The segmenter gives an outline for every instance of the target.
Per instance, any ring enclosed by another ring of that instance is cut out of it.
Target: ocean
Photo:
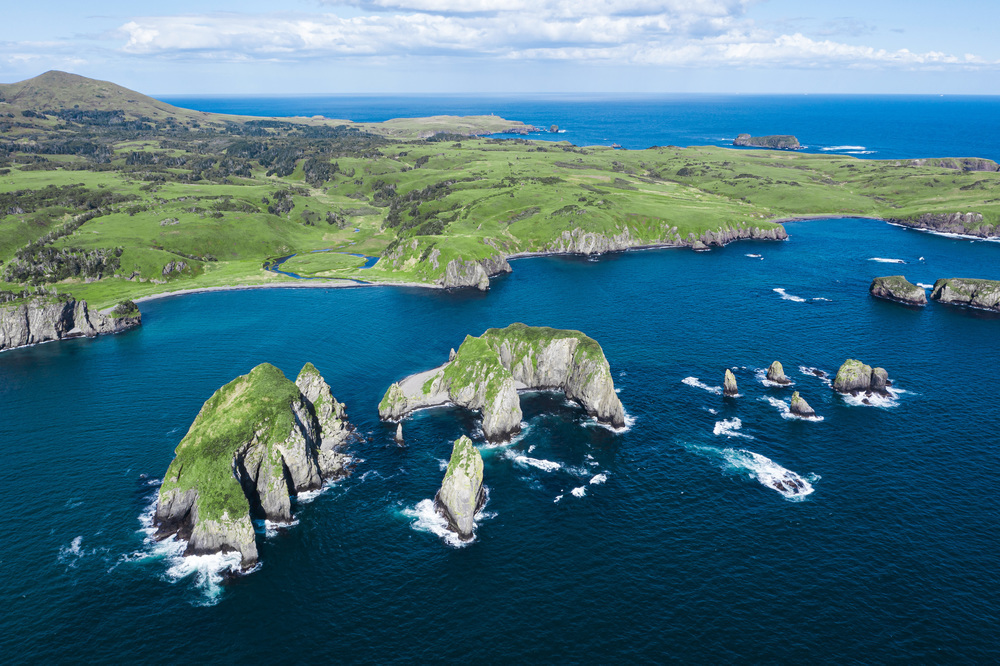
[[[935,304],[920,310],[873,299],[866,292],[873,276],[901,273],[917,284],[953,276],[1000,279],[1000,243],[943,237],[858,218],[788,222],[789,242],[744,241],[704,253],[675,249],[634,251],[596,258],[548,257],[513,260],[513,274],[495,278],[490,293],[386,287],[211,292],[143,302],[143,327],[125,334],[47,344],[0,353],[1,465],[0,652],[8,662],[310,662],[387,663],[476,659],[491,662],[766,662],[997,661],[1000,596],[996,432],[999,315]],[[365,440],[352,445],[353,474],[298,502],[292,527],[260,526],[261,567],[249,575],[226,579],[223,557],[181,558],[175,545],[150,542],[147,527],[157,485],[200,406],[218,387],[267,360],[292,377],[309,360],[323,373]],[[465,336],[514,322],[582,330],[602,344],[629,419],[627,430],[609,431],[556,393],[524,395],[524,431],[508,446],[484,446],[475,414],[450,407],[420,411],[404,422],[406,448],[393,444],[394,426],[378,422],[377,404],[390,382],[442,363]],[[454,440],[464,433],[482,445],[489,496],[471,544],[454,544],[429,508]],[[847,357],[887,368],[895,397],[870,406],[837,395],[816,371],[831,377]],[[898,156],[933,144],[877,143],[875,130],[858,128],[870,136],[843,140]],[[800,391],[822,420],[790,419],[787,406],[792,390]],[[781,360],[793,387],[766,387],[761,374],[772,360]],[[724,369],[734,368],[741,396],[719,396]],[[777,483],[791,477],[805,485],[800,495],[783,492]],[[763,118],[765,131],[796,131],[778,118]],[[960,142],[926,154],[968,154]],[[497,114],[537,122],[548,110],[529,118],[498,108]],[[623,145],[638,129],[610,132]]]

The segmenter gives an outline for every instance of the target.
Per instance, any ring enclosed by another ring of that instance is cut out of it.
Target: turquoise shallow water
[[[493,280],[489,294],[375,287],[204,293],[144,303],[142,329],[123,335],[50,344],[0,354],[0,443],[0,535],[0,653],[9,661],[395,661],[466,659],[604,662],[611,660],[787,661],[996,660],[1000,558],[996,548],[997,408],[995,378],[1000,365],[1000,317],[933,304],[919,311],[869,298],[867,284],[876,275],[902,273],[917,283],[955,275],[1000,279],[1000,244],[938,237],[863,219],[790,222],[788,243],[741,242],[700,255],[683,249],[633,252],[593,260],[559,257],[516,260],[513,274]],[[212,391],[264,360],[293,375],[308,360],[318,365],[362,434],[354,474],[297,509],[297,525],[261,541],[261,570],[221,585],[177,569],[177,562],[146,544],[140,523],[176,445]],[[633,426],[620,434],[592,424],[580,410],[551,394],[524,396],[526,434],[510,446],[485,450],[489,501],[473,544],[457,549],[421,526],[419,503],[434,496],[453,438],[477,429],[476,416],[449,408],[420,412],[405,423],[408,448],[395,448],[390,427],[377,422],[376,404],[391,381],[442,362],[466,335],[515,321],[583,330],[603,344]],[[848,355],[885,367],[901,393],[893,407],[851,406],[799,366],[832,372]],[[824,421],[786,420],[772,400],[788,399],[790,389],[767,389],[754,374],[776,358]],[[814,491],[793,502],[760,481],[783,469],[798,474]],[[734,367],[743,397],[729,401],[694,384],[719,387],[725,367]]]

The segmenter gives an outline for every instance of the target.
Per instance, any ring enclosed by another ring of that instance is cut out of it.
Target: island
[[[740,133],[733,142],[733,146],[763,148],[775,150],[800,150],[802,147],[797,138],[791,135],[771,135],[754,137],[747,133]]]
[[[874,368],[856,359],[847,359],[839,368],[833,384],[833,389],[840,393],[854,395],[864,394],[870,398],[872,394],[889,395],[887,387],[892,384],[888,380],[887,370],[879,367]]]
[[[902,275],[896,276],[876,277],[872,282],[869,289],[870,294],[874,297],[910,305],[919,306],[926,306],[927,300],[925,289],[911,283]]]
[[[448,522],[449,529],[457,533],[461,540],[467,541],[472,538],[475,526],[475,517],[485,502],[485,490],[483,484],[483,460],[481,454],[468,437],[463,436],[454,442],[451,456],[441,486],[435,497],[435,507]]]
[[[940,279],[935,282],[931,295],[932,300],[942,303],[1000,312],[1000,281],[980,279],[954,278]]]
[[[27,292],[20,293],[0,292],[0,351],[56,340],[80,337],[93,337],[104,334],[113,334],[132,329],[141,325],[141,314],[135,303],[130,300],[123,301],[107,314],[91,311],[86,301],[77,301],[67,294],[33,295]]]
[[[294,383],[270,363],[263,363],[217,390],[205,403],[176,450],[159,490],[154,519],[157,540],[174,535],[187,541],[184,555],[239,552],[244,571],[256,565],[258,554],[253,519],[264,519],[277,523],[289,523],[293,520],[290,495],[320,488],[325,480],[344,475],[347,458],[341,451],[352,436],[353,428],[347,421],[344,406],[333,398],[329,386],[312,363],[305,364]]]
[[[618,428],[625,425],[624,409],[614,387],[609,364],[600,345],[594,340],[578,331],[528,326],[522,323],[515,323],[503,329],[490,328],[480,337],[467,336],[459,348],[446,363],[436,368],[407,377],[389,387],[379,405],[379,417],[386,421],[398,421],[414,410],[435,406],[451,404],[482,412],[482,431],[489,442],[505,441],[520,431],[522,414],[518,392],[530,390],[553,390],[563,392],[568,399],[578,402],[599,421]]]

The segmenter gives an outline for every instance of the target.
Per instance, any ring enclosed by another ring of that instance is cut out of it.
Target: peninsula
[[[436,368],[410,376],[390,386],[379,405],[379,415],[383,420],[398,421],[416,409],[451,404],[481,411],[483,432],[488,441],[504,441],[519,432],[522,415],[518,391],[533,390],[555,390],[564,392],[568,399],[576,401],[600,421],[619,428],[625,425],[624,408],[615,391],[609,364],[599,343],[578,331],[562,330],[515,323],[503,329],[489,329],[480,337],[467,336],[462,344],[446,363]]]

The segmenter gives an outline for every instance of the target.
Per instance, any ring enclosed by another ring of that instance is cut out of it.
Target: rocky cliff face
[[[915,166],[927,166],[959,170],[963,171],[986,172],[997,172],[1000,168],[995,161],[982,158],[930,158],[928,159],[919,159],[911,160],[909,163]]]
[[[265,363],[219,389],[205,404],[178,447],[160,488],[154,520],[158,539],[175,534],[188,541],[185,555],[233,551],[241,553],[243,568],[250,568],[258,558],[252,519],[257,518],[286,523],[292,520],[290,494],[321,487],[323,480],[343,473],[345,457],[340,451],[352,433],[342,406],[332,398],[329,387],[312,364],[305,366],[294,384],[275,367]]]
[[[798,391],[794,391],[791,398],[789,411],[793,414],[806,418],[811,418],[816,416],[815,412],[803,397],[801,397]]]
[[[738,395],[738,386],[734,375],[730,369],[726,369],[724,374],[723,395],[730,397],[734,397]]]
[[[467,261],[455,258],[446,265],[444,276],[440,279],[440,283],[444,288],[467,287],[475,287],[482,291],[487,291],[489,287],[489,277],[504,273],[509,273],[512,269],[504,256],[494,255],[485,259]]]
[[[943,303],[996,311],[1000,312],[1000,281],[952,278],[936,280],[931,295],[931,299]]]
[[[595,232],[587,232],[578,228],[564,232],[546,246],[545,252],[572,254],[595,255],[648,246],[666,246],[689,247],[696,249],[704,249],[706,245],[720,247],[732,242],[745,239],[772,240],[786,240],[788,236],[783,226],[765,227],[737,224],[703,232],[699,237],[692,233],[682,238],[674,227],[667,231],[661,238],[652,240],[635,237],[627,226],[619,233],[610,236]]]
[[[747,133],[740,133],[733,142],[733,146],[765,148],[780,150],[797,150],[802,148],[801,144],[795,136],[789,135],[771,135],[754,137]]]
[[[791,382],[784,373],[782,364],[776,360],[769,367],[766,374],[766,379],[777,384],[786,385],[790,384]]]
[[[984,238],[1000,237],[1000,224],[984,224],[984,218],[982,214],[977,212],[956,212],[954,213],[928,213],[913,217],[888,219],[889,222],[909,227],[942,233],[950,233],[966,235]]]
[[[451,360],[438,368],[411,376],[390,386],[379,406],[380,418],[396,422],[414,409],[450,403],[482,411],[484,435],[491,441],[503,441],[520,430],[521,413],[518,391],[529,389],[562,390],[568,398],[578,402],[599,420],[620,427],[625,425],[624,409],[615,391],[608,362],[598,343],[580,332],[514,324],[504,329],[490,329],[478,338],[468,336]]]
[[[28,301],[0,305],[0,351],[12,348],[55,340],[78,337],[94,337],[101,334],[111,334],[135,328],[141,324],[141,315],[135,305],[129,301],[120,305],[111,316],[90,311],[86,301],[65,300],[54,298],[36,298]]]
[[[483,485],[483,461],[480,453],[468,437],[463,436],[454,442],[452,454],[440,489],[435,496],[435,505],[439,512],[448,520],[449,528],[456,532],[462,540],[472,539],[475,524],[475,516],[485,503],[485,491]]]
[[[848,359],[840,367],[833,383],[833,389],[841,393],[856,395],[863,393],[869,394],[873,393],[886,394],[889,383],[886,370],[882,368],[873,368],[856,359]]]
[[[872,296],[907,304],[921,306],[926,305],[927,299],[924,289],[907,281],[904,276],[876,277],[871,284],[869,290]]]

